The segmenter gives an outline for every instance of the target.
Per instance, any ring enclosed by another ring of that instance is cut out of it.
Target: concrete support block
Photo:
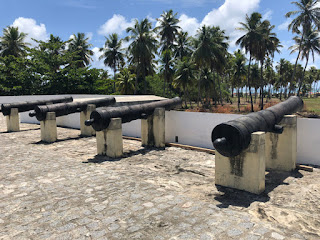
[[[251,142],[248,148],[239,155],[235,157],[225,157],[216,151],[215,156],[215,184],[236,189],[243,190],[256,194],[262,193],[265,189],[265,132],[256,132],[251,135]]]
[[[89,104],[87,107],[87,109],[81,112],[80,113],[80,127],[81,135],[84,136],[91,136],[95,135],[95,130],[91,127],[93,126],[86,126],[84,122],[89,119],[90,119],[90,115],[96,108],[97,107],[93,104]]]
[[[20,131],[20,127],[19,123],[20,123],[19,117],[19,113],[18,108],[11,108],[11,110],[10,115],[6,116],[7,127],[7,131],[10,132],[15,132]]]
[[[49,112],[46,114],[46,118],[44,121],[40,121],[41,133],[41,140],[45,142],[50,143],[55,142],[57,139],[57,131],[56,116],[55,112]]]
[[[114,158],[121,157],[123,154],[123,150],[122,129],[122,123],[121,118],[112,118],[108,128],[104,130],[96,132],[97,150],[97,154],[100,155],[105,155],[109,157]]]
[[[165,109],[163,108],[156,108],[153,114],[147,117],[147,119],[141,119],[141,135],[142,145],[145,146],[165,147]]]
[[[284,127],[283,134],[269,133],[266,134],[266,168],[270,170],[288,171],[289,172],[296,168],[297,150],[297,117],[294,115],[286,115],[280,123]]]

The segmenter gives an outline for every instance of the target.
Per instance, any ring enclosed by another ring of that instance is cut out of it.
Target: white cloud
[[[263,14],[262,19],[265,20],[271,20],[272,18],[273,11],[269,9],[270,10],[268,10]]]
[[[102,25],[98,31],[98,34],[102,35],[106,35],[114,33],[118,33],[120,35],[129,27],[134,25],[134,21],[132,18],[130,22],[127,21],[125,17],[119,14],[114,14],[113,17],[108,20]]]
[[[179,21],[181,21],[177,24],[183,29],[181,30],[185,31],[189,33],[189,35],[194,36],[196,34],[197,30],[198,29],[200,25],[199,21],[195,18],[189,17],[187,15],[183,14],[179,17]]]
[[[27,18],[19,17],[13,22],[12,26],[17,27],[18,27],[19,31],[22,32],[27,33],[28,35],[26,38],[26,42],[28,42],[32,44],[33,46],[37,44],[30,38],[33,38],[37,40],[41,40],[44,41],[48,39],[48,33],[46,32],[46,28],[45,24],[40,23],[38,26],[35,20],[31,18]]]
[[[292,20],[293,19],[289,18],[287,20],[278,26],[278,30],[286,30],[287,31],[288,30],[288,26]]]
[[[92,57],[93,61],[92,62],[92,66],[96,68],[101,68],[105,69],[105,64],[104,66],[103,60],[99,60],[99,58],[102,54],[102,52],[100,52],[98,47],[94,47],[92,50],[94,54]]]
[[[88,38],[88,41],[92,40],[93,34],[92,32],[89,32],[85,33],[86,38]]]
[[[221,29],[226,31],[226,35],[230,36],[230,46],[231,48],[235,47],[235,42],[243,33],[235,29],[239,26],[239,22],[244,22],[246,14],[250,14],[254,11],[258,9],[260,0],[243,0],[240,2],[237,0],[225,0],[224,4],[219,7],[218,9],[214,9],[208,13],[202,21],[201,25],[209,25],[220,26]]]

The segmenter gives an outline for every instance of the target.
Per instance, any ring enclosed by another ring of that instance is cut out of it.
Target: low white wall
[[[166,142],[175,142],[176,136],[178,137],[178,143],[213,149],[213,146],[211,140],[211,133],[213,128],[220,123],[235,119],[242,115],[232,114],[200,113],[190,112],[166,111]],[[298,150],[297,161],[298,163],[320,165],[320,119],[309,119],[299,118],[297,123],[298,125]],[[79,129],[80,127],[80,120],[79,113],[69,115],[57,118],[57,124],[60,126],[64,126]],[[123,124],[123,135],[135,137],[141,137],[141,120],[136,120],[129,123]],[[34,118],[30,118],[27,113],[21,113],[20,116],[21,122],[30,123],[40,123]],[[11,100],[17,101],[34,99],[35,96],[27,96],[32,98],[26,98],[26,96],[20,96],[21,97],[10,97]],[[88,95],[72,95],[76,98],[88,98]],[[0,97],[0,102],[11,102],[3,97]],[[43,96],[43,99],[48,98],[48,96]],[[93,97],[101,97],[101,95],[97,95]]]

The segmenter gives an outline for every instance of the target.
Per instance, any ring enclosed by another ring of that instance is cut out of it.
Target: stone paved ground
[[[0,116],[0,239],[199,239],[203,240],[212,239],[320,239],[320,233],[320,200],[320,169],[316,168],[313,173],[298,171],[290,174],[280,173],[266,173],[266,193],[257,196],[240,191],[222,188],[218,190],[214,184],[214,155],[171,147],[163,150],[141,148],[138,141],[124,140],[125,158],[113,160],[101,157],[96,157],[95,138],[78,138],[79,130],[58,128],[59,141],[52,144],[41,144],[39,125],[21,124],[22,132],[6,133],[5,118]]]

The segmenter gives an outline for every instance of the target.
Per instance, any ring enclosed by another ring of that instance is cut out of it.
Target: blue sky
[[[250,14],[255,11],[259,12],[275,26],[275,31],[283,46],[281,54],[276,55],[275,60],[277,61],[282,57],[294,62],[297,55],[295,54],[289,55],[288,47],[293,44],[292,38],[293,34],[287,31],[288,20],[284,16],[287,12],[295,9],[290,0],[120,0],[116,1],[94,0],[27,0],[1,0],[0,28],[2,29],[10,25],[18,26],[21,31],[28,33],[29,41],[34,44],[31,39],[31,37],[41,40],[46,40],[50,34],[59,36],[64,40],[68,40],[72,34],[79,32],[85,32],[89,38],[95,53],[93,67],[103,67],[102,61],[98,61],[99,54],[98,49],[104,45],[105,37],[111,33],[116,32],[122,37],[126,36],[125,29],[132,24],[133,19],[142,19],[147,17],[156,25],[156,18],[160,17],[161,13],[166,10],[173,9],[173,11],[178,13],[178,18],[181,20],[180,25],[184,31],[188,31],[190,35],[194,35],[198,27],[204,24],[219,26],[230,36],[230,46],[229,51],[232,52],[238,48],[233,42],[243,34],[235,29],[240,21],[244,21],[245,15]],[[320,68],[320,57],[317,56],[315,62],[309,64]]]

